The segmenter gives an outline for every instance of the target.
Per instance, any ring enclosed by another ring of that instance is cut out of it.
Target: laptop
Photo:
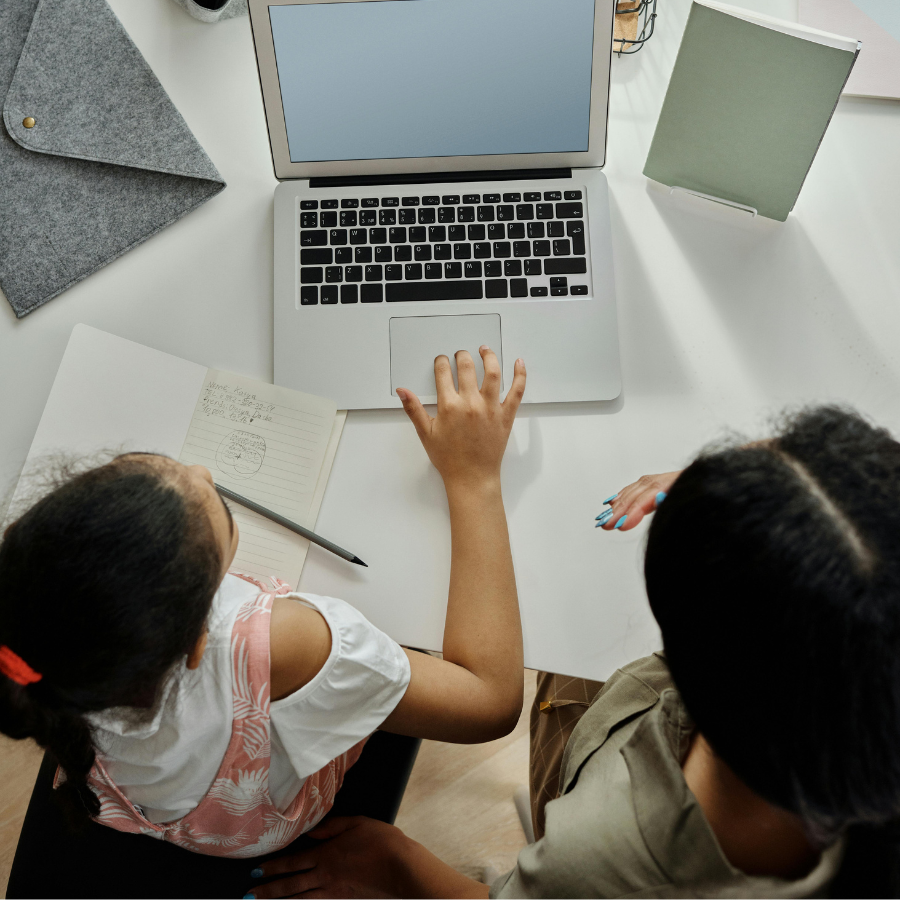
[[[274,197],[274,375],[276,384],[334,398],[341,409],[400,407],[396,388],[413,389],[423,402],[435,402],[434,357],[468,349],[483,376],[478,348],[486,343],[500,358],[504,391],[511,385],[516,358],[524,358],[528,372],[527,403],[615,399],[621,388],[605,162],[614,0],[250,0],[250,15],[275,173],[280,182]]]

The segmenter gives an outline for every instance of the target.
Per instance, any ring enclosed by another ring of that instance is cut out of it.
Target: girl
[[[538,840],[520,853],[517,867],[490,886],[492,897],[900,897],[900,443],[852,413],[825,407],[797,415],[771,440],[703,453],[682,473],[643,477],[611,499],[612,514],[602,519],[605,530],[633,528],[655,509],[646,547],[645,578],[650,605],[661,629],[665,652],[627,665],[602,685],[542,675],[532,717],[533,819]],[[488,887],[462,876],[390,825],[363,819],[335,819],[312,834],[332,841],[312,850],[264,864],[264,876],[307,870],[253,889],[256,897],[307,896],[488,897]]]
[[[525,384],[524,363],[517,361],[512,389],[501,404],[499,363],[492,351],[483,346],[484,382],[479,391],[469,353],[457,353],[459,391],[455,389],[447,357],[435,360],[438,418],[432,419],[412,393],[397,391],[447,489],[452,533],[451,579],[442,659],[403,650],[347,604],[332,598],[295,594],[277,580],[269,588],[227,573],[239,542],[238,530],[207,469],[135,452],[69,479],[8,526],[0,548],[0,729],[14,738],[32,737],[59,761],[58,791],[75,816],[86,814],[118,830],[147,834],[200,853],[248,858],[277,850],[317,823],[331,806],[346,771],[358,757],[368,735],[378,728],[413,736],[464,742],[487,741],[510,731],[522,710],[522,637],[499,477],[500,463]]]

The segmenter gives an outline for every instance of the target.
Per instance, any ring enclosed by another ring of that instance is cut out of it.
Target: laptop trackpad
[[[393,394],[398,387],[410,389],[424,402],[435,402],[434,358],[442,353],[449,357],[455,384],[457,375],[454,355],[457,350],[468,350],[475,362],[478,383],[480,388],[484,373],[479,347],[486,344],[496,353],[502,369],[501,318],[499,314],[398,317],[390,319],[391,375],[391,389]]]

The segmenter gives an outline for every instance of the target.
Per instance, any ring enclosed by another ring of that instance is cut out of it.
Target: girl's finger
[[[401,402],[406,413],[412,422],[421,441],[430,435],[433,419],[427,412],[416,394],[406,389],[398,388],[396,393]]]
[[[484,366],[484,376],[481,391],[484,398],[493,404],[499,400],[499,394],[502,377],[501,369],[495,353],[486,346],[481,346],[480,351]]]
[[[460,395],[470,396],[478,392],[477,378],[474,362],[469,352],[465,350],[456,351],[455,357],[457,365],[457,375]]]
[[[524,360],[517,358],[514,369],[514,378],[511,386],[502,405],[507,412],[510,418],[514,418],[523,398],[526,384],[526,370]]]
[[[304,892],[314,890],[322,886],[322,875],[316,870],[299,873],[262,885],[256,885],[250,888],[247,894],[263,900],[263,898],[281,898],[298,895]]]
[[[439,408],[443,406],[457,394],[453,381],[452,372],[449,360],[446,355],[441,355],[435,358],[434,367],[437,401]]]
[[[656,498],[659,491],[657,486],[645,487],[640,492],[632,492],[615,501],[611,506],[612,514],[604,523],[602,527],[606,530],[620,530],[627,531],[637,526],[645,516],[655,510],[657,503]]]

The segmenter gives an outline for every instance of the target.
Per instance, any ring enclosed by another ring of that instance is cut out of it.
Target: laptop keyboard
[[[300,199],[300,302],[303,306],[336,304],[577,296],[588,294],[584,201],[582,190],[444,195],[422,195],[311,200]]]

